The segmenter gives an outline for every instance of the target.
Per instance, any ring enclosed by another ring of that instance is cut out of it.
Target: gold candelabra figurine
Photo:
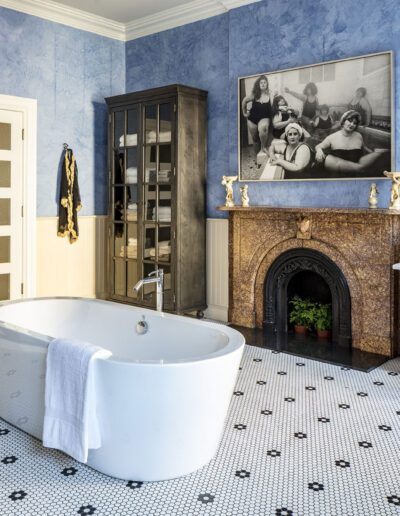
[[[391,196],[389,209],[394,209],[399,210],[400,208],[400,196],[399,192],[400,180],[399,182],[400,176],[400,172],[392,172],[384,171],[384,175],[392,179]]]
[[[234,205],[233,192],[233,182],[237,180],[238,176],[225,176],[225,174],[222,178],[221,184],[225,186],[226,188],[226,198],[225,207],[233,207]]]

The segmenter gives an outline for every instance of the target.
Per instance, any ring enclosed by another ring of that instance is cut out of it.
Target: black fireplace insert
[[[329,257],[318,251],[305,248],[295,248],[282,253],[269,268],[265,282],[265,313],[264,326],[266,331],[275,335],[287,334],[290,329],[288,313],[288,302],[295,295],[306,298],[311,298],[319,303],[330,303],[332,307],[331,343],[349,349],[351,348],[351,301],[349,289],[345,276],[339,268]]]

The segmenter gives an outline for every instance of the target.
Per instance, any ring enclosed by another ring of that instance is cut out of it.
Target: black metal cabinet
[[[178,313],[205,309],[206,266],[205,213],[207,92],[180,85],[172,85],[164,87],[107,98],[109,113],[109,209],[108,298],[115,300],[154,308],[156,304],[155,283],[146,284],[136,293],[133,286],[152,271],[162,268],[164,272],[164,310]]]

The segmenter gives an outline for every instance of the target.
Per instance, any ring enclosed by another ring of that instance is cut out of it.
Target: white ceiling
[[[231,9],[256,2],[261,0],[114,0],[0,0],[0,6],[43,18],[55,22],[123,41],[127,41],[225,13]]]
[[[58,3],[71,7],[115,21],[122,23],[126,23],[155,14],[160,13],[165,10],[179,6],[183,6],[188,3],[187,0],[54,0]],[[221,3],[216,0],[216,4]]]

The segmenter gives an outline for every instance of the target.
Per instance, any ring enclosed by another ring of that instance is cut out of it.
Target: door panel
[[[22,273],[23,269],[22,256],[23,247],[22,214],[23,185],[22,168],[23,145],[22,134],[22,113],[8,110],[0,110],[0,300],[21,298]]]

